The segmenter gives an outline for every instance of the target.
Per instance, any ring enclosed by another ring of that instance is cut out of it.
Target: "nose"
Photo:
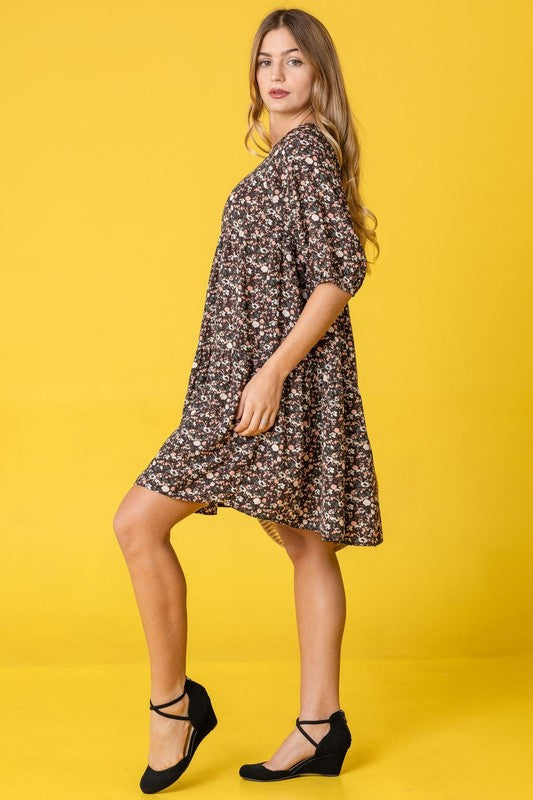
[[[272,70],[271,77],[272,81],[276,82],[280,80],[283,80],[283,73],[280,65],[277,66],[275,65],[272,66]]]

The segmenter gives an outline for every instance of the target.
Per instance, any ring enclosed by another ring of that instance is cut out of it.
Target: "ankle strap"
[[[186,693],[186,689],[184,688],[183,692],[176,698],[170,701],[163,703],[154,705],[150,698],[150,709],[155,711],[162,716],[175,719],[179,719],[188,720],[190,716],[183,715],[179,715],[171,714],[164,712],[160,711],[161,708],[167,707],[177,702],[183,698]]]
[[[318,743],[314,741],[310,735],[300,726],[303,724],[308,724],[331,723],[330,719],[312,720],[302,720],[298,717],[296,720],[296,725],[302,734],[316,747],[318,746]]]

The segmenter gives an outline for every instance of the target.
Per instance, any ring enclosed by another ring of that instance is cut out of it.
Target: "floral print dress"
[[[221,231],[211,268],[196,353],[192,364],[180,425],[169,436],[134,483],[173,498],[208,503],[194,513],[214,515],[220,507],[231,507],[255,518],[274,541],[283,545],[275,523],[319,532],[322,540],[335,543],[334,550],[350,545],[376,546],[383,541],[376,474],[359,390],[352,328],[348,303],[324,335],[284,380],[279,410],[270,429],[255,435],[241,436],[233,432],[239,400],[244,386],[276,349],[294,326],[315,286],[329,280],[354,296],[365,278],[366,257],[351,222],[336,155],[328,140],[314,123],[304,123],[292,129],[274,144],[266,158],[233,188],[223,209]]]

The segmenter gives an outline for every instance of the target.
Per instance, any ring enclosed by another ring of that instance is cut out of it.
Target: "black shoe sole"
[[[287,770],[271,770],[261,764],[244,765],[240,768],[239,775],[245,779],[260,782],[271,782],[284,780],[297,777],[311,776],[334,777],[340,774],[342,766],[346,753],[329,754],[320,756],[313,756],[297,763]],[[242,770],[246,770],[247,766],[254,768],[249,775],[243,774]],[[258,773],[254,776],[253,771]]]

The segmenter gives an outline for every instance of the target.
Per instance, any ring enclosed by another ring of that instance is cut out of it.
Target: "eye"
[[[289,59],[289,62],[296,62],[299,66],[302,62],[299,59],[295,58],[291,58],[293,59]],[[258,62],[258,66],[261,66],[265,64],[270,63],[269,60],[261,60]]]

